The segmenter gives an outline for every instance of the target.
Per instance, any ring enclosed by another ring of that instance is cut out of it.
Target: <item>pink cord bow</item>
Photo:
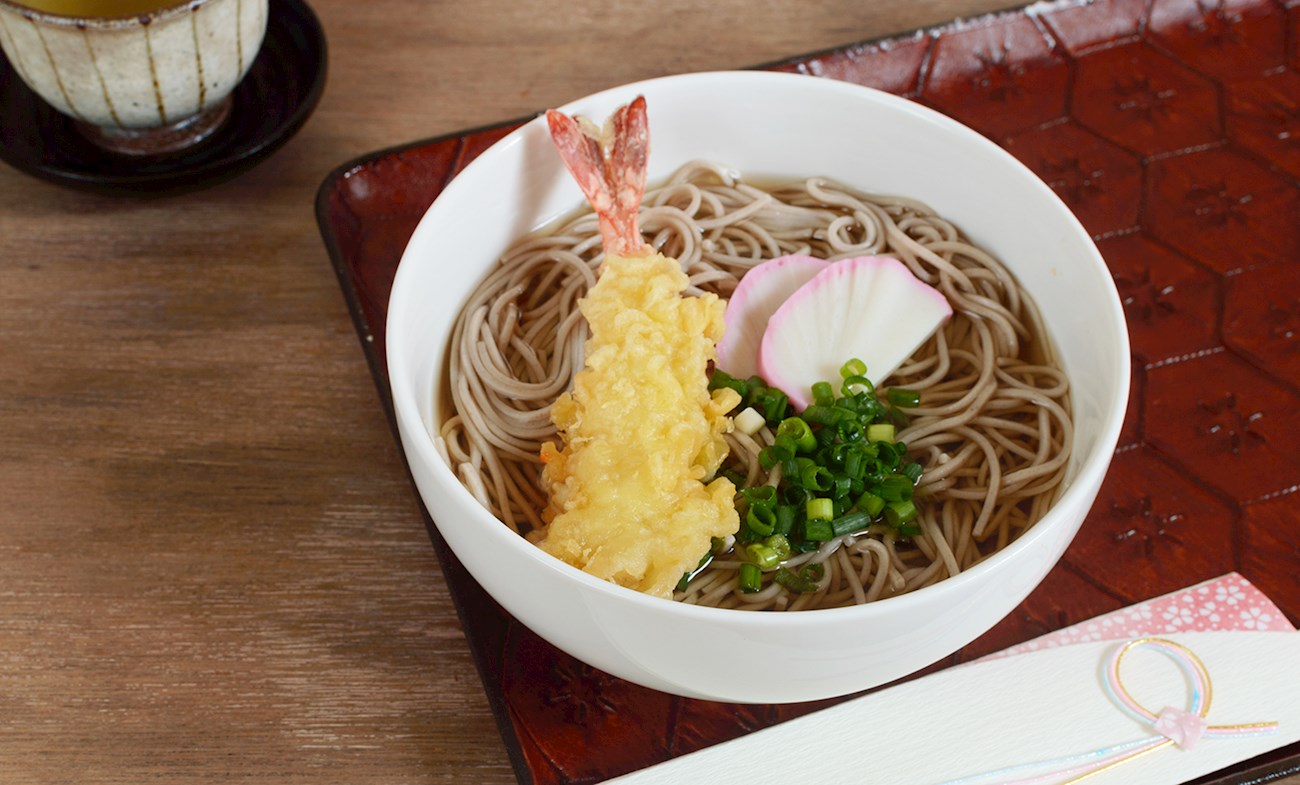
[[[1070,785],[1172,744],[1189,751],[1195,748],[1202,737],[1235,737],[1259,735],[1276,731],[1277,722],[1269,722],[1228,725],[1209,725],[1206,719],[1210,709],[1212,690],[1208,672],[1199,658],[1188,648],[1171,640],[1151,637],[1133,640],[1116,649],[1108,661],[1105,670],[1106,687],[1116,703],[1141,721],[1152,726],[1159,735],[1071,756],[1011,767],[950,781],[942,785]],[[1190,679],[1192,688],[1188,709],[1166,707],[1157,715],[1138,703],[1125,687],[1120,676],[1120,665],[1128,652],[1141,647],[1154,648],[1172,659]]]
[[[1154,724],[1155,730],[1182,748],[1189,750],[1193,750],[1208,727],[1206,720],[1194,713],[1174,707],[1166,707],[1161,711]]]

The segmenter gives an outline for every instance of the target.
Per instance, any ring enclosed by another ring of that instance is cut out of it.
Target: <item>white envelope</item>
[[[1158,635],[1186,646],[1202,660],[1212,681],[1213,697],[1207,719],[1210,726],[1277,721],[1276,733],[1238,738],[1205,738],[1191,751],[1169,745],[1088,778],[1089,785],[1181,783],[1300,740],[1300,637],[1281,614],[1239,575],[1231,575],[1114,612],[976,662],[938,672],[609,781],[621,785],[665,785],[689,782],[746,785],[771,782],[874,783],[932,785],[957,780],[963,785],[986,785],[1028,777],[1027,769],[989,780],[979,774],[1087,753],[1155,735],[1150,725],[1139,722],[1108,694],[1102,668],[1127,634]],[[1138,648],[1126,655],[1121,678],[1133,697],[1156,714],[1166,706],[1188,708],[1189,681],[1174,661],[1156,651]],[[1200,608],[1224,611],[1208,627]],[[1177,632],[1196,628],[1228,631]]]

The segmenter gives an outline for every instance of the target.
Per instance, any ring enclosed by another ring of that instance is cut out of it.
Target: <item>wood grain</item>
[[[332,168],[371,150],[519,116],[617,83],[667,73],[757,64],[1007,6],[1007,0],[751,2],[575,3],[315,0],[330,46],[330,80],[317,113],[299,135],[269,160],[235,181],[198,193],[158,200],[104,197],[70,191],[0,167],[0,781],[7,783],[349,782],[353,783],[514,782],[512,775],[313,219],[314,192]]]

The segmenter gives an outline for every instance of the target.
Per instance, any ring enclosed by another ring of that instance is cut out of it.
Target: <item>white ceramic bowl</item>
[[[905,99],[829,79],[760,72],[723,72],[668,77],[608,90],[562,108],[600,120],[640,93],[647,97],[651,131],[650,182],[657,182],[691,158],[714,159],[750,177],[825,175],[872,192],[902,194],[922,200],[1000,257],[1036,299],[1072,383],[1076,438],[1068,488],[1055,508],[1011,546],[965,573],[912,593],[859,607],[780,614],[696,607],[650,597],[596,579],[542,552],[495,519],[470,496],[436,452],[431,438],[445,409],[443,378],[449,333],[462,301],[512,240],[581,206],[583,198],[554,151],[542,117],[529,123],[492,147],[455,178],[423,218],[407,247],[392,289],[387,322],[387,354],[394,405],[406,456],[423,500],[448,544],[483,587],[513,615],[552,644],[593,666],[636,683],[685,696],[736,702],[795,702],[851,693],[909,674],[959,649],[1003,618],[1035,587],[1063,553],[1093,502],[1116,444],[1127,400],[1129,351],[1121,305],[1104,263],[1084,229],[1049,188],[1007,153],[966,127]]]

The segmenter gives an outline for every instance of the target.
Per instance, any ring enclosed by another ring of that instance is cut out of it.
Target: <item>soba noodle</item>
[[[648,191],[639,218],[644,235],[658,250],[679,260],[690,279],[689,295],[710,291],[727,298],[747,269],[767,259],[794,253],[836,259],[866,255],[894,255],[921,280],[943,292],[955,310],[951,321],[885,383],[921,392],[921,406],[907,410],[911,423],[896,435],[926,470],[916,490],[920,534],[904,538],[885,524],[828,541],[816,552],[794,555],[785,566],[821,563],[825,571],[816,593],[798,594],[775,582],[753,595],[735,590],[740,559],[725,553],[693,577],[676,599],[689,603],[750,609],[797,610],[864,603],[929,585],[968,568],[1009,543],[1044,514],[1060,492],[1072,439],[1067,380],[1055,364],[1036,309],[998,260],[963,239],[955,227],[922,204],[907,198],[866,194],[817,178],[767,189],[743,182],[716,164],[696,162],[679,169],[662,187]],[[539,446],[557,438],[548,409],[582,366],[586,327],[576,303],[594,282],[603,255],[595,216],[588,211],[550,230],[529,235],[514,245],[467,300],[453,333],[448,376],[454,410],[441,429],[440,450],[473,495],[508,526],[536,541],[544,531]],[[774,438],[766,428],[753,436],[730,433],[731,465],[753,486],[776,481],[759,463],[758,452]]]

